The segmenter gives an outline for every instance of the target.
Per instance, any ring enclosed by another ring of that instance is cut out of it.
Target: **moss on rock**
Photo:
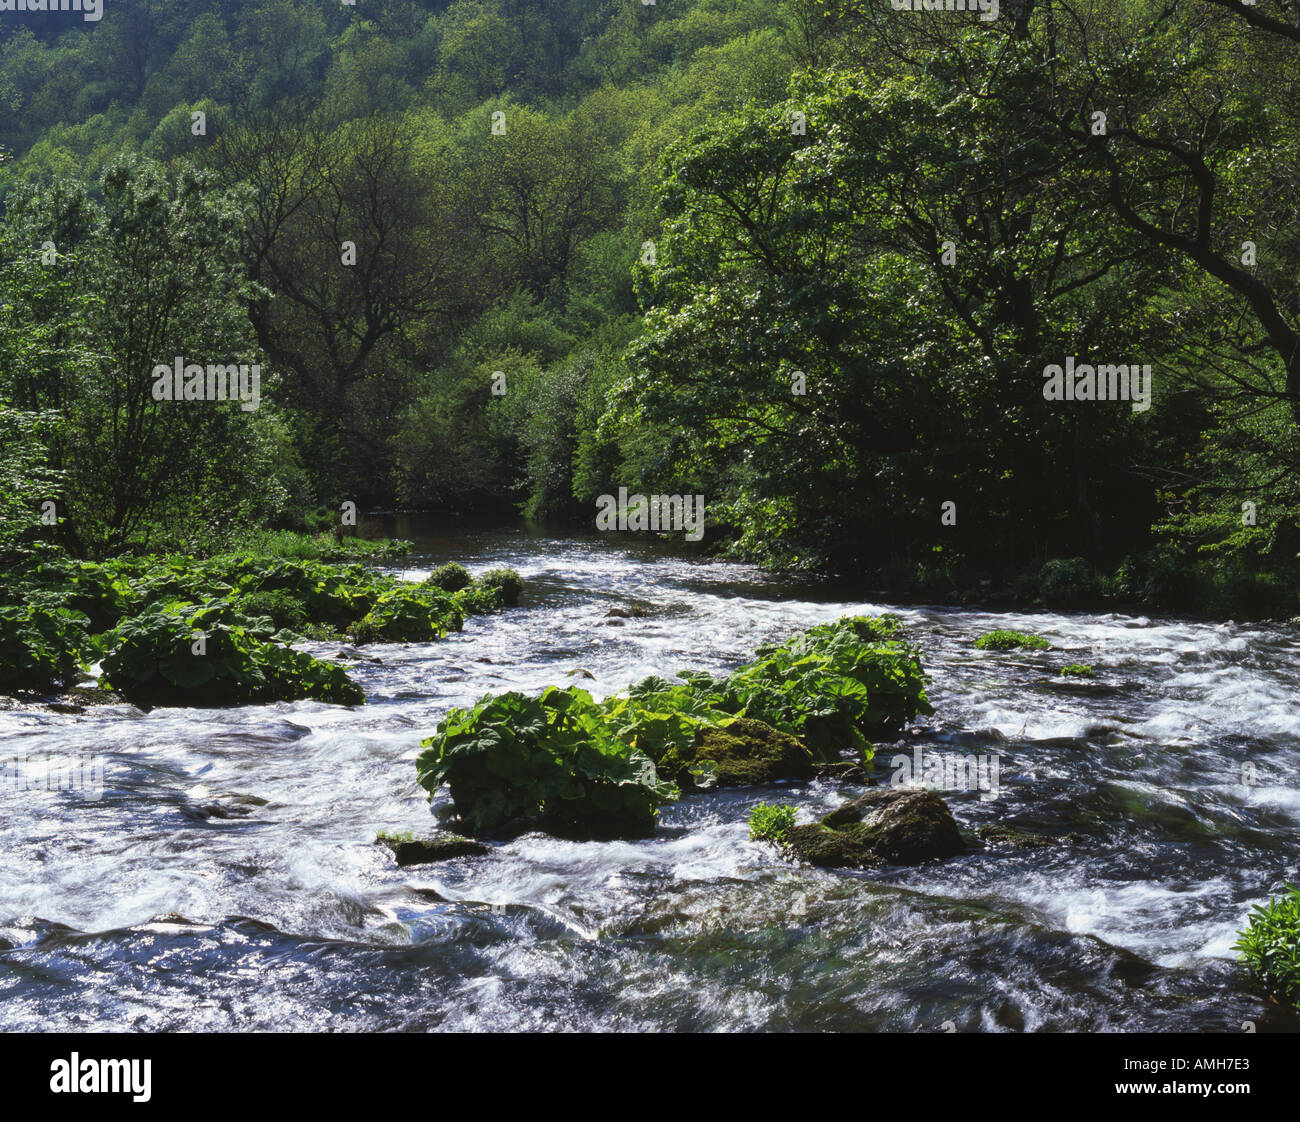
[[[817,771],[811,752],[800,740],[763,722],[741,717],[725,726],[702,728],[693,746],[686,750],[670,749],[656,764],[659,774],[684,787],[695,785],[695,775],[712,775],[712,786],[738,786],[768,783],[779,780],[811,778]]]
[[[967,847],[944,800],[930,791],[888,788],[870,791],[824,816],[819,823],[791,828],[786,835],[786,849],[809,864],[820,866],[869,868],[887,864],[911,864],[964,853]]]
[[[392,852],[399,866],[406,866],[422,864],[468,856],[482,856],[490,852],[489,847],[462,836],[451,834],[441,834],[431,838],[418,839],[380,835],[376,840],[376,844],[384,845]]]

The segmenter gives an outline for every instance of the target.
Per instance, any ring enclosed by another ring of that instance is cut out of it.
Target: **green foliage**
[[[461,628],[466,615],[500,611],[505,607],[500,583],[471,585],[452,595],[430,585],[412,585],[364,566],[228,554],[201,560],[186,556],[119,558],[104,562],[76,561],[60,548],[38,542],[11,551],[9,567],[0,574],[0,654],[0,688],[48,688],[73,677],[84,653],[122,647],[113,663],[127,690],[147,700],[148,691],[131,683],[150,681],[150,658],[164,666],[159,680],[190,690],[205,685],[190,673],[203,665],[167,652],[173,638],[179,650],[185,620],[197,612],[218,622],[216,654],[232,660],[208,677],[216,683],[200,691],[206,705],[259,696],[347,696],[347,692],[319,667],[256,646],[269,637],[334,639],[349,631],[360,641],[431,641]]]
[[[452,594],[452,598],[465,616],[480,614],[489,614],[501,611],[505,608],[505,601],[499,589],[475,583]]]
[[[71,682],[81,668],[83,652],[86,648],[88,619],[85,615],[50,603],[29,602],[21,605],[0,607],[0,689],[48,690]]]
[[[850,749],[870,759],[871,747],[863,734],[896,730],[919,713],[930,713],[919,656],[901,637],[901,621],[888,617],[850,617],[808,629],[725,678],[683,672],[683,683],[652,676],[598,704],[583,689],[550,687],[536,700],[517,692],[485,697],[471,710],[454,709],[425,741],[417,764],[419,781],[431,794],[447,782],[457,811],[473,830],[486,833],[518,820],[543,824],[552,830],[611,834],[644,832],[653,826],[656,806],[677,796],[677,787],[661,778],[654,765],[663,760],[668,775],[683,766],[700,787],[709,785],[714,767],[707,759],[695,760],[695,749],[703,736],[747,716],[797,737],[825,759],[838,760]],[[794,745],[807,763],[806,749]]]
[[[285,589],[250,592],[238,598],[237,603],[240,611],[250,617],[269,617],[276,628],[300,631],[308,622],[307,610],[301,601]]]
[[[1240,935],[1234,946],[1243,961],[1261,981],[1269,995],[1300,1008],[1300,889],[1289,885],[1280,897],[1270,899],[1268,905],[1257,905],[1252,910],[1247,928]]]
[[[1054,607],[1071,607],[1093,603],[1101,597],[1101,584],[1096,573],[1084,558],[1051,559],[1043,565],[1038,574],[1038,594],[1041,601]]]
[[[465,567],[455,562],[449,562],[440,566],[431,573],[425,583],[448,592],[456,592],[470,585],[473,579]]]
[[[763,721],[802,740],[821,761],[840,761],[848,751],[867,761],[875,754],[868,738],[897,734],[916,715],[933,713],[924,690],[926,680],[917,651],[901,638],[901,620],[889,617],[848,617],[806,630],[784,644],[758,650],[759,657],[715,685],[718,709]]]
[[[1070,664],[1063,667],[1060,671],[1060,677],[1090,678],[1094,677],[1094,670],[1092,666],[1084,664]]]
[[[390,641],[407,642],[426,642],[444,638],[449,630],[461,631],[464,617],[461,608],[453,597],[434,588],[410,586],[391,589],[380,594],[366,615],[352,626],[351,633],[358,642]]]
[[[517,606],[523,587],[523,580],[516,571],[510,568],[501,567],[488,570],[478,576],[478,585],[499,591],[505,605],[510,607]]]
[[[206,706],[259,703],[307,698],[348,705],[364,703],[364,694],[341,669],[275,642],[273,623],[266,617],[251,618],[241,615],[230,600],[210,600],[201,604],[165,603],[121,622],[108,637],[109,652],[101,663],[105,684],[134,704],[147,708],[163,705]]]
[[[1050,642],[1039,636],[1012,630],[999,629],[985,634],[976,639],[974,645],[976,649],[1002,651],[1017,649],[1050,649]]]
[[[439,724],[435,735],[421,742],[424,749],[417,761],[419,782],[432,794],[444,782],[449,785],[455,809],[475,833],[494,832],[515,820],[542,825],[558,832],[597,836],[645,835],[654,827],[658,806],[676,797],[676,788],[660,779],[649,756],[615,737],[588,693],[574,687],[564,690],[551,686],[536,699],[514,692],[482,699],[473,709],[453,709]]]
[[[781,844],[785,842],[791,828],[795,825],[796,809],[789,805],[771,805],[760,802],[751,809],[749,817],[750,840],[761,840]]]

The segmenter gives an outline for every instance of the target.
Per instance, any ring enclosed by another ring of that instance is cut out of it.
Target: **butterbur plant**
[[[180,603],[163,604],[123,621],[106,640],[109,650],[101,665],[105,684],[142,709],[170,705],[215,706],[310,698],[344,705],[361,704],[366,695],[341,668],[280,644],[269,617],[242,617],[230,601],[211,600],[199,605]]]
[[[1259,979],[1270,996],[1300,1008],[1300,888],[1289,885],[1280,897],[1271,898],[1268,904],[1254,906],[1247,926],[1233,946],[1242,960]]]
[[[678,797],[677,787],[660,779],[649,756],[617,738],[587,691],[550,687],[535,699],[516,692],[485,698],[471,709],[454,709],[440,722],[435,735],[420,742],[424,750],[417,760],[417,779],[431,795],[447,782],[457,813],[474,833],[491,833],[516,822],[543,825],[559,834],[587,837],[642,836],[653,830],[659,806]]]

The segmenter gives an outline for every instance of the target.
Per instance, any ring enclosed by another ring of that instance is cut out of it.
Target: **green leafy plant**
[[[677,797],[677,787],[660,779],[649,756],[616,737],[586,690],[549,687],[537,699],[515,692],[484,698],[471,709],[454,709],[440,722],[435,735],[420,742],[424,750],[417,760],[418,781],[432,794],[444,783],[448,784],[456,810],[470,829],[479,834],[499,829],[514,821],[541,824],[557,832],[599,837],[644,835],[654,828],[658,806]]]
[[[499,589],[478,584],[472,584],[461,589],[452,594],[452,598],[466,616],[499,612],[504,609],[506,605]]]
[[[435,588],[420,586],[408,586],[381,593],[371,610],[351,628],[351,634],[359,642],[382,640],[406,642],[425,642],[444,638],[449,630],[460,631],[463,625],[463,614],[457,602],[449,595]]]
[[[749,817],[750,840],[762,840],[780,844],[784,843],[791,828],[795,825],[796,811],[794,807],[789,805],[771,805],[761,802],[751,809]]]
[[[1258,905],[1253,908],[1247,928],[1241,933],[1233,949],[1239,952],[1241,959],[1261,981],[1269,995],[1300,1007],[1300,888],[1289,885],[1280,897],[1270,898],[1268,905]]]
[[[210,706],[308,698],[348,705],[364,703],[364,692],[350,680],[344,670],[275,642],[273,621],[265,617],[250,618],[240,615],[231,601],[212,600],[199,605],[172,603],[156,606],[119,624],[108,638],[109,651],[102,663],[103,682],[129,701],[144,708],[173,705]]]
[[[478,579],[478,584],[487,588],[494,588],[499,591],[506,606],[511,607],[517,606],[523,587],[523,580],[515,570],[510,568],[493,568],[482,573]]]
[[[70,683],[81,669],[81,656],[86,647],[88,618],[83,614],[39,599],[20,605],[0,608],[0,687],[33,690],[46,690]]]
[[[975,649],[1003,651],[1015,649],[1050,649],[1050,643],[1039,636],[1012,630],[995,630],[979,637],[974,643]]]
[[[800,739],[824,762],[838,762],[847,751],[867,761],[875,752],[868,738],[896,733],[917,715],[933,713],[925,691],[926,678],[917,651],[901,638],[901,621],[887,617],[848,617],[806,630],[780,646],[760,648],[758,660],[738,669],[721,682],[690,679],[696,687],[715,692],[715,708],[765,722]]]
[[[448,592],[456,592],[469,586],[473,579],[465,567],[455,562],[448,562],[435,569],[427,579],[425,583]]]
[[[1090,678],[1094,677],[1094,670],[1090,665],[1082,664],[1070,664],[1063,667],[1060,671],[1060,677]]]

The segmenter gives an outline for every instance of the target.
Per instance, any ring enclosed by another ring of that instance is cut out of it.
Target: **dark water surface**
[[[432,810],[413,778],[419,742],[448,708],[512,687],[534,692],[583,668],[598,696],[652,673],[732,668],[760,644],[845,613],[885,611],[887,604],[832,602],[743,566],[681,558],[658,547],[494,532],[422,539],[409,578],[444,560],[517,567],[528,583],[521,609],[471,621],[443,643],[369,647],[353,673],[372,700],[355,711],[309,702],[232,709],[0,713],[4,756],[100,758],[104,792],[0,789],[0,1030],[197,1030],[673,1029],[698,1030],[1186,1030],[1299,1029],[1296,1017],[1262,1000],[1229,950],[1250,906],[1297,876],[1296,830],[1300,820],[1300,640],[1288,629],[1103,615],[902,609],[926,660],[936,714],[901,746],[880,746],[876,776],[888,783],[895,757],[984,762],[984,790],[944,790],[961,827],[1002,824],[1045,835],[1077,834],[1073,843],[1026,850],[1000,845],[923,868],[854,873],[798,869],[747,838],[747,811],[758,800],[794,802],[805,821],[858,791],[826,781],[694,796],[666,809],[653,840],[578,844],[534,834],[495,847],[489,857],[400,870],[373,840],[377,830],[429,830]],[[972,638],[999,625],[1046,635],[1057,650],[1006,655],[972,651]],[[1073,688],[1054,679],[1065,662],[1094,663],[1100,678]],[[651,610],[644,618],[607,619],[607,611],[639,602]],[[331,657],[340,644],[305,644]]]

